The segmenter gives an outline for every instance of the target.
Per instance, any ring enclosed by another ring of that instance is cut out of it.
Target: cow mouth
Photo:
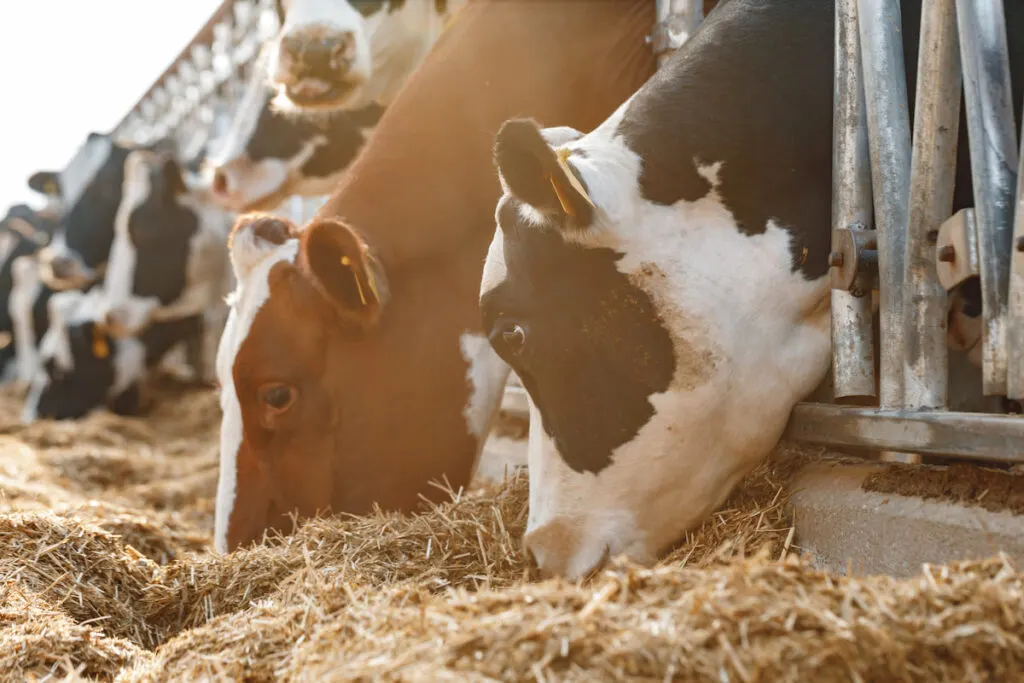
[[[288,99],[297,107],[311,109],[320,109],[337,108],[343,105],[352,98],[353,93],[362,85],[362,81],[351,80],[331,81],[314,77],[306,77],[284,87],[284,92]]]

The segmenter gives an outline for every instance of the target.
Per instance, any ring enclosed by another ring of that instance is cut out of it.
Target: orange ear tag
[[[364,293],[358,276],[351,268],[352,264],[351,259],[347,256],[342,256],[340,260],[341,264],[351,270],[356,283],[358,292],[363,306],[367,305],[367,300]]]
[[[109,346],[106,340],[103,330],[97,325],[93,327],[93,340],[92,349],[94,356],[99,359],[104,359],[108,357],[109,353]]]
[[[596,208],[593,203],[587,192],[578,179],[572,171],[568,164],[568,158],[571,154],[571,150],[566,148],[556,150],[556,160],[567,178],[571,186],[586,202],[592,209]],[[549,173],[548,177],[559,201],[562,207],[563,211],[571,217],[575,217],[575,212],[572,210],[571,205],[564,191]]]

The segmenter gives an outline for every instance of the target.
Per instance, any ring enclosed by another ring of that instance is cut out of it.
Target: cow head
[[[95,289],[88,293],[69,291],[54,294],[49,301],[49,327],[39,343],[39,365],[31,381],[22,416],[22,422],[30,423],[38,419],[77,419],[104,405],[110,405],[123,414],[135,414],[140,408],[140,385],[145,369],[145,351],[138,339],[116,340],[107,333],[98,315],[99,291]]]
[[[55,236],[48,246],[40,252],[41,273],[45,284],[57,290],[81,288],[94,282],[99,278],[105,265],[113,238],[115,217],[121,198],[124,162],[129,150],[115,143],[109,135],[91,133],[83,146],[61,176],[61,188],[65,209]]]
[[[496,405],[477,408],[467,385],[478,386],[482,365],[476,364],[467,378],[466,354],[494,353],[467,340],[459,344],[466,312],[458,301],[449,301],[450,272],[387,273],[371,246],[350,226],[335,220],[315,221],[300,234],[293,225],[276,217],[254,214],[240,219],[231,236],[230,253],[238,284],[218,353],[217,370],[222,389],[221,459],[214,542],[222,552],[259,539],[266,529],[289,529],[293,510],[305,517],[321,512],[368,513],[375,503],[388,510],[410,510],[420,504],[420,493],[437,499],[444,495],[423,485],[447,472],[457,487],[473,466],[465,457],[486,434],[486,419],[471,421],[465,411],[491,415]],[[505,374],[496,379],[498,397]],[[403,295],[391,297],[399,286]]]
[[[278,102],[282,107],[308,110],[357,108],[373,102],[387,104],[424,56],[439,34],[455,2],[443,0],[408,2],[401,0],[277,0],[282,29],[271,51],[271,81],[279,93]]]
[[[828,286],[823,277],[807,278],[794,264],[791,233],[772,221],[754,235],[743,232],[719,181],[729,164],[691,162],[688,172],[668,175],[676,191],[692,178],[693,195],[652,199],[658,169],[645,164],[618,126],[630,102],[588,136],[566,128],[542,131],[530,120],[507,121],[496,138],[496,162],[505,192],[496,209],[497,229],[487,257],[479,298],[485,329],[494,348],[519,376],[530,398],[529,470],[530,510],[525,543],[544,572],[576,578],[594,569],[609,553],[649,562],[723,502],[735,483],[769,452],[781,434],[793,405],[818,385],[828,368],[830,343]]]
[[[308,118],[285,114],[276,110],[263,80],[259,78],[252,81],[236,112],[229,131],[218,153],[210,161],[213,171],[211,193],[213,200],[225,209],[237,212],[273,209],[290,195],[315,196],[327,194],[334,189],[342,172],[355,157],[380,114],[380,108],[375,105],[354,113],[336,112],[327,117]]]

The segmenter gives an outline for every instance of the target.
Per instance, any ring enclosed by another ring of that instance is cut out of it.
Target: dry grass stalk
[[[792,531],[785,513],[786,479],[807,453],[781,446],[778,460],[750,475],[718,513],[687,537],[654,569],[617,562],[583,585],[536,580],[519,547],[526,514],[526,480],[520,475],[499,488],[463,494],[418,516],[383,515],[312,520],[291,536],[221,558],[208,548],[216,473],[216,396],[208,391],[186,401],[166,402],[143,422],[98,415],[76,425],[0,426],[0,512],[0,679],[22,680],[28,675],[123,681],[202,680],[565,680],[868,681],[1011,680],[1024,669],[1024,596],[1020,575],[1002,559],[933,569],[913,579],[843,578],[823,573],[792,557]]]

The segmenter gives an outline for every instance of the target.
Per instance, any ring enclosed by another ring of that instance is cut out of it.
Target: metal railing
[[[1023,251],[1024,209],[1017,188],[1019,174],[1003,0],[927,0],[923,3],[913,139],[910,134],[899,0],[837,0],[834,131],[832,285],[833,377],[836,397],[879,397],[878,409],[802,403],[793,412],[786,436],[806,442],[998,461],[1024,461],[1024,418],[1010,415],[948,411],[947,294],[971,277],[979,277],[982,297],[982,394],[1024,399],[1024,255],[1012,249],[1014,228]],[[975,205],[951,217],[959,130],[961,83],[963,87]],[[878,289],[880,316],[880,369],[876,393],[871,293]]]

